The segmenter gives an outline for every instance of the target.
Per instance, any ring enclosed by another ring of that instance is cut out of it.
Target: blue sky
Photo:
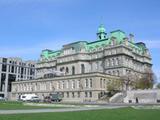
[[[56,50],[60,48],[64,44],[81,40],[93,41],[96,40],[96,35],[97,29],[100,23],[104,24],[108,33],[113,30],[120,29],[126,32],[126,34],[133,33],[135,37],[136,42],[141,41],[146,43],[151,52],[153,59],[153,68],[157,75],[160,76],[160,10],[160,0],[0,0],[0,56],[6,57],[13,56],[17,56],[21,57],[26,60],[30,59],[37,60],[39,57],[41,50],[47,48]]]

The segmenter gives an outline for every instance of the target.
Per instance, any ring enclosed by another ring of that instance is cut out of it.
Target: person
[[[138,103],[138,98],[136,96],[136,103]]]

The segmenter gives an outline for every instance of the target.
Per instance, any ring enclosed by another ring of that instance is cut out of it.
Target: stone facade
[[[90,92],[93,92],[93,96],[92,100],[97,100],[99,92],[95,91],[97,90],[96,84],[98,84],[100,78],[94,77],[98,73],[105,76],[109,77],[115,77],[119,78],[121,76],[127,75],[128,73],[135,74],[139,76],[145,73],[146,68],[151,70],[152,63],[151,65],[151,58],[148,50],[144,43],[141,42],[137,43],[134,42],[134,36],[129,34],[129,39],[123,31],[120,30],[112,31],[108,36],[103,25],[98,28],[97,36],[97,40],[93,42],[81,41],[75,42],[70,44],[64,45],[62,49],[57,51],[49,50],[47,49],[42,51],[41,56],[36,66],[37,71],[36,78],[35,82],[40,80],[41,81],[45,81],[48,79],[44,79],[44,76],[49,73],[55,73],[55,71],[59,71],[64,74],[64,78],[50,78],[50,82],[47,84],[58,84],[53,82],[56,80],[61,83],[65,78],[65,81],[73,79],[75,82],[79,82],[74,78],[78,75],[85,79],[93,80],[93,87]],[[15,86],[22,86],[23,82],[17,82],[12,84]],[[13,93],[18,95],[22,91],[20,90],[11,89],[15,92]],[[28,83],[27,85],[31,84],[34,81],[24,81]],[[83,96],[77,99],[80,100],[85,99],[85,97]],[[88,75],[94,75],[89,78],[84,78]],[[59,90],[59,92],[63,92],[65,90]],[[48,90],[47,94],[49,94],[51,91]],[[108,80],[107,77],[103,79]],[[104,84],[105,88],[106,88],[106,84]],[[77,100],[72,98],[71,100]],[[83,95],[86,92],[84,91]],[[107,91],[106,89],[103,91]],[[43,93],[39,93],[44,95]]]
[[[0,96],[2,96],[6,98],[8,98],[11,91],[12,85],[11,87],[11,82],[18,81],[34,79],[35,77],[35,62],[33,61],[21,61],[23,60],[19,58],[15,58],[11,57],[13,58],[0,58]]]
[[[160,103],[160,90],[156,89],[151,89],[153,90],[137,90],[127,91],[127,95],[124,99],[124,103]]]
[[[28,94],[32,93],[36,94],[42,99],[46,96],[53,92],[61,92],[63,95],[63,101],[70,102],[72,101],[77,102],[91,101],[95,101],[99,99],[105,94],[106,90],[106,86],[107,82],[113,80],[117,79],[118,81],[118,77],[115,76],[105,75],[101,73],[95,72],[97,73],[89,73],[73,75],[67,75],[69,76],[51,78],[45,79],[41,79],[29,81],[14,82],[13,84],[12,93],[12,99],[15,100],[21,95],[24,94]]]

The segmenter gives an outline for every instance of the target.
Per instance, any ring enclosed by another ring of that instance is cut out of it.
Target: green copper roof
[[[51,58],[55,58],[59,56],[63,53],[63,50],[72,48],[76,53],[82,50],[82,49],[86,51],[87,52],[91,52],[96,50],[100,48],[103,48],[111,44],[112,39],[115,38],[115,39],[119,44],[123,42],[126,37],[125,31],[124,33],[122,30],[116,30],[109,33],[108,38],[106,38],[92,42],[82,41],[80,41],[68,44],[63,46],[63,49],[59,50],[60,51],[55,51],[47,49],[42,51],[41,56],[42,58],[47,59]],[[144,43],[135,43],[131,41],[128,42],[130,47],[137,51],[141,54],[142,53],[146,50],[146,47]],[[98,32],[104,32],[106,31],[103,25],[101,24],[98,29]]]
[[[98,33],[105,33],[106,31],[106,30],[103,24],[101,24],[98,29]]]
[[[122,41],[123,41],[124,38],[126,38],[125,32],[124,32],[121,30],[117,30],[110,32],[110,38],[113,37],[114,37],[118,40],[116,41],[120,43]]]
[[[99,48],[102,48],[108,45],[109,44],[109,40],[107,39],[102,39],[104,40],[94,41],[96,42],[91,42],[86,45],[86,50],[88,51],[92,51],[93,49],[93,51]]]
[[[41,54],[42,57],[46,59],[59,56],[61,53],[61,51],[56,51],[45,49],[47,50],[43,50]]]

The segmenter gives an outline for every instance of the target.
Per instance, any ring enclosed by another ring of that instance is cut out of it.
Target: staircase
[[[127,96],[125,95],[127,94],[121,92],[117,93],[110,98],[109,101],[111,103],[123,103],[123,99]]]

